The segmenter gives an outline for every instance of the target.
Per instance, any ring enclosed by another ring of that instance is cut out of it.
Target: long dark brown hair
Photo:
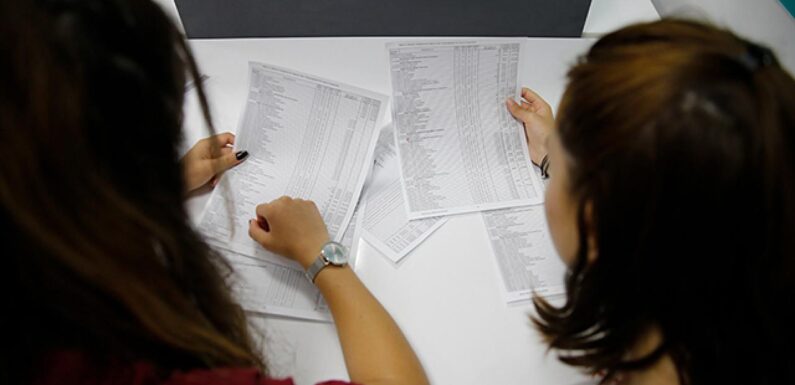
[[[62,349],[76,349],[93,357],[126,362],[145,359],[164,369],[227,365],[264,367],[240,306],[231,298],[222,261],[192,228],[183,205],[183,182],[177,149],[182,139],[181,124],[186,75],[193,79],[208,123],[210,119],[196,66],[183,37],[160,8],[149,0],[43,0],[35,1],[0,1],[0,230],[4,274],[2,295],[4,308],[0,326],[4,346],[0,369],[0,382],[22,381],[30,376],[41,356]]]
[[[795,82],[769,50],[726,31],[695,22],[667,20],[627,27],[601,38],[569,73],[569,82],[559,112],[559,138],[569,159],[570,191],[579,203],[580,249],[567,276],[567,302],[558,308],[536,297],[537,325],[564,362],[597,371],[612,372],[646,367],[668,353],[678,368],[680,381],[687,384],[771,384],[794,383],[795,313],[792,308],[795,287]],[[649,355],[628,362],[626,354],[652,326],[661,332],[662,344]],[[597,259],[591,263],[587,261],[589,228],[596,237]],[[586,216],[586,204],[592,204],[592,223]]]

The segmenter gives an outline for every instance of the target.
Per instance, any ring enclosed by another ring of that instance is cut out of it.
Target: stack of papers
[[[387,126],[382,132],[376,148],[376,157],[371,178],[367,186],[367,192],[364,206],[366,207],[362,225],[362,236],[373,246],[393,262],[398,263],[425,239],[447,220],[443,217],[433,217],[416,220],[409,220],[402,188],[397,155],[394,140],[394,132],[391,126]]]
[[[481,211],[502,279],[506,302],[526,301],[534,294],[551,295],[563,293],[563,266],[551,246],[542,207],[544,185],[531,164],[522,126],[505,109],[504,99],[517,96],[522,40],[498,40],[388,44],[393,91],[392,99],[393,125],[384,122],[388,96],[330,80],[262,63],[250,63],[248,98],[238,126],[237,145],[250,151],[247,161],[227,172],[211,196],[198,227],[236,269],[234,289],[246,311],[320,321],[331,320],[320,292],[308,281],[298,263],[268,252],[247,236],[248,222],[255,214],[255,206],[285,195],[314,200],[333,238],[350,248],[353,268],[360,238],[370,244],[396,266],[453,215]]]

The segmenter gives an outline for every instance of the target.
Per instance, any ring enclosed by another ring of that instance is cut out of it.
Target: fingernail
[[[237,160],[242,160],[248,157],[249,154],[248,151],[243,150],[235,153],[235,156]]]

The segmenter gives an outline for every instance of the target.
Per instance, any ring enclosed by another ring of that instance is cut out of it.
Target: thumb
[[[514,118],[523,122],[527,122],[532,119],[533,113],[529,110],[524,108],[517,103],[512,98],[506,99],[506,105],[509,111]]]
[[[247,151],[239,151],[237,152],[229,152],[224,154],[219,157],[212,160],[214,169],[216,173],[220,173],[225,171],[235,166],[245,160],[249,155]]]
[[[269,248],[272,241],[272,234],[261,227],[256,219],[250,219],[249,222],[249,236],[254,240],[265,248]]]

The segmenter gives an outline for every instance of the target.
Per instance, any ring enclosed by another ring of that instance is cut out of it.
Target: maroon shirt
[[[74,351],[63,351],[52,354],[45,359],[38,377],[33,384],[40,385],[71,384],[92,385],[295,385],[290,378],[280,380],[263,377],[257,369],[251,368],[228,368],[198,369],[186,371],[176,371],[163,378],[151,363],[143,362],[137,362],[130,365],[119,365],[106,370],[102,370],[95,368],[84,354]],[[340,381],[326,381],[317,385],[355,385],[348,382]]]

